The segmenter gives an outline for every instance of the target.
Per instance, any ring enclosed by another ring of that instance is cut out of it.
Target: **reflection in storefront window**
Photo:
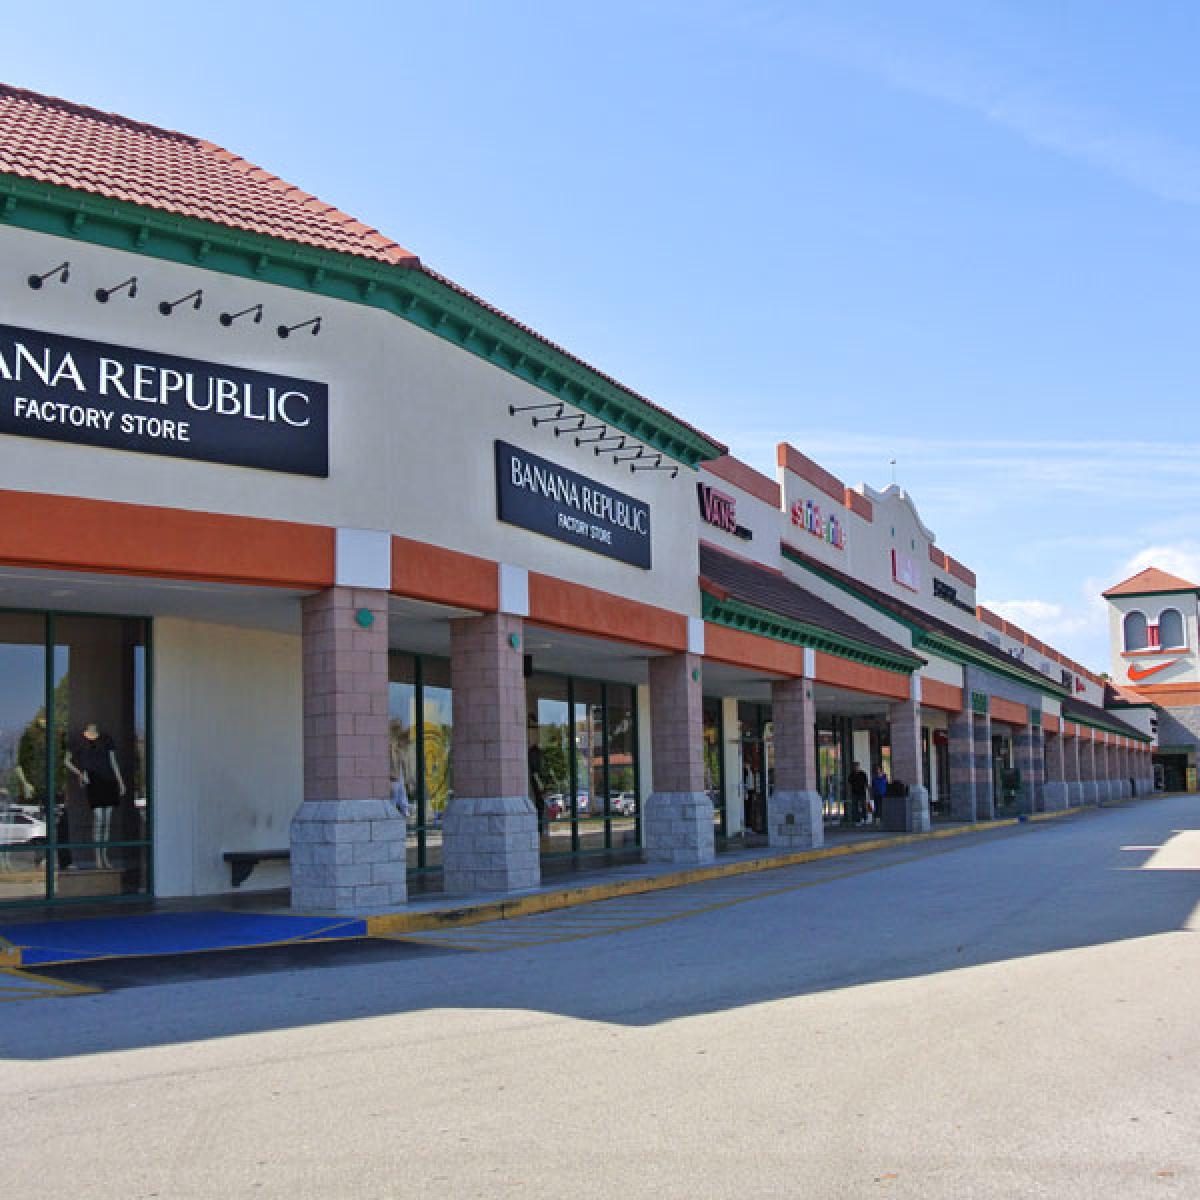
[[[637,791],[635,689],[631,686],[534,673],[526,683],[530,795],[539,814],[542,852],[550,855],[594,852],[636,847],[640,842],[640,808]]]
[[[0,900],[72,900],[144,893],[150,889],[146,700],[146,624],[140,619],[56,614],[0,613],[0,818]]]
[[[722,701],[718,698],[706,698],[703,703],[703,742],[705,785],[709,797],[713,805],[717,835],[724,837],[728,835],[724,762]]]
[[[441,828],[444,812],[453,792],[451,757],[453,722],[449,664],[443,660],[395,652],[389,653],[389,736],[393,800],[408,823],[408,869],[423,870],[441,867]]]

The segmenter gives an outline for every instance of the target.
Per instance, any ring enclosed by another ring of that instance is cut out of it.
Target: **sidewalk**
[[[908,834],[836,829],[827,833],[824,848],[787,853],[767,848],[725,850],[713,864],[680,869],[676,864],[638,862],[573,874],[568,882],[560,878],[526,892],[476,896],[464,901],[436,893],[414,896],[403,910],[357,917],[298,915],[268,895],[250,909],[251,897],[242,898],[236,907],[217,899],[142,911],[78,918],[55,915],[0,922],[0,968],[42,967],[73,962],[189,954],[232,949],[249,950],[300,943],[377,937],[460,927],[573,907],[611,898],[649,893],[716,879],[974,833],[982,834],[1018,825],[1020,817],[980,823],[946,823],[926,833]],[[1062,813],[1037,814],[1025,819],[1038,822],[1094,810],[1072,809]]]

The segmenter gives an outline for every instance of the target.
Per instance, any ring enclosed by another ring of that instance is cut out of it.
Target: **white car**
[[[0,845],[44,841],[47,833],[46,822],[19,808],[10,807],[0,810]]]
[[[611,794],[610,800],[610,808],[612,812],[625,816],[631,816],[636,814],[637,806],[637,799],[634,792],[629,791]]]

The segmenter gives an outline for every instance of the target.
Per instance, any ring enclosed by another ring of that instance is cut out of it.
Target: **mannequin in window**
[[[112,738],[100,730],[96,722],[92,721],[85,724],[81,733],[69,744],[64,757],[64,767],[76,777],[92,812],[93,839],[97,844],[96,861],[97,867],[106,868],[110,866],[107,852],[100,844],[110,840],[113,811],[125,794],[126,790]]]

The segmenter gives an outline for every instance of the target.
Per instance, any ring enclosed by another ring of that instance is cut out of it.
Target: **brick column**
[[[908,785],[909,792],[906,812],[905,829],[909,832],[924,832],[930,829],[929,796],[923,779],[921,744],[921,719],[919,699],[915,695],[908,700],[890,705],[889,712],[892,778]],[[913,689],[919,693],[919,678],[913,674],[911,681]]]
[[[1060,722],[1058,733],[1045,732],[1044,736],[1046,781],[1043,787],[1042,797],[1044,810],[1048,812],[1064,811],[1069,805],[1069,793],[1066,775],[1067,765],[1066,761],[1064,724]]]
[[[1027,719],[1026,723],[1018,729],[1014,741],[1016,764],[1021,776],[1022,790],[1022,810],[1027,813],[1034,813],[1040,810],[1042,779],[1041,781],[1042,759],[1041,730]]]
[[[1098,804],[1099,798],[1097,747],[1094,738],[1094,730],[1082,726],[1081,731],[1080,755],[1083,804]]]
[[[949,798],[951,814],[956,821],[976,822],[973,728],[973,715],[968,707],[961,712],[951,715],[948,721],[948,748]]]
[[[1067,724],[1064,720],[1064,775],[1067,786],[1068,807],[1078,807],[1084,803],[1084,792],[1081,771],[1081,740],[1078,734],[1078,728],[1072,725],[1070,734],[1066,734]]]
[[[768,804],[768,837],[770,845],[791,848],[813,848],[823,845],[823,822],[821,797],[816,787],[815,712],[811,680],[795,679],[772,683],[772,714],[775,764],[774,789]]]
[[[541,880],[536,812],[528,793],[528,766],[522,618],[500,613],[451,621],[451,670],[453,725],[451,760],[454,793],[443,816],[443,867],[445,892],[452,894],[511,891],[536,887]]]
[[[713,806],[704,786],[701,657],[684,653],[649,659],[648,669],[650,694],[653,790],[645,805],[643,822],[645,854],[649,861],[704,863],[715,859]]]
[[[976,820],[993,820],[995,815],[990,713],[973,713],[973,740]]]
[[[1112,762],[1112,748],[1108,740],[1108,734],[1099,734],[1100,740],[1096,744],[1097,776],[1096,774],[1097,785],[1098,803],[1102,804],[1114,798],[1114,772]]]
[[[396,906],[406,900],[406,824],[390,799],[388,723],[388,595],[382,590],[336,587],[302,600],[304,760],[304,798],[291,823],[292,906],[299,910],[358,911]]]

